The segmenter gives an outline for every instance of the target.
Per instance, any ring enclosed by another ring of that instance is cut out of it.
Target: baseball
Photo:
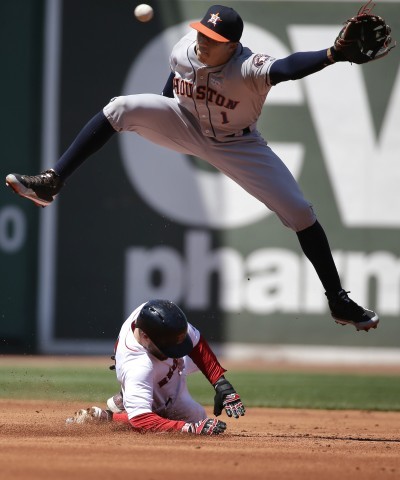
[[[146,4],[140,4],[135,8],[134,12],[135,18],[141,22],[146,22],[150,21],[153,17],[154,13],[153,9],[150,5]]]

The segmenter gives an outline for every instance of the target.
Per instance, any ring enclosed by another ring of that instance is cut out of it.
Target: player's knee
[[[120,97],[115,97],[110,100],[109,104],[105,107],[109,113],[111,113],[120,117],[124,115],[128,110],[128,104],[127,97],[125,96],[118,96]]]
[[[283,224],[296,232],[303,230],[313,225],[316,220],[316,216],[311,205],[307,203],[295,206],[297,207],[291,211],[289,216],[284,217],[280,216],[280,218]]]
[[[134,96],[119,96],[114,98],[104,107],[103,111],[110,122],[117,131],[130,130],[134,129],[135,119],[138,113],[137,110],[141,108],[139,102],[136,102]]]

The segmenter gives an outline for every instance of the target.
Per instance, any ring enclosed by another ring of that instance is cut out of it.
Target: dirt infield
[[[138,434],[118,425],[64,425],[65,418],[84,405],[75,403],[34,401],[24,402],[0,400],[2,415],[0,426],[0,479],[5,480],[13,479],[34,480],[100,479],[115,480],[170,480],[180,478],[213,480],[218,479],[297,479],[395,479],[400,478],[400,413],[275,409],[248,409],[246,416],[239,420],[228,419],[228,433],[218,437],[199,437],[182,434]]]
[[[65,419],[79,408],[90,406],[74,402],[0,400],[1,415],[0,428],[0,480],[81,480],[174,480],[178,478],[193,480],[278,479],[311,480],[350,479],[355,480],[400,479],[400,413],[279,409],[248,409],[245,416],[238,420],[225,418],[228,424],[228,432],[218,437],[199,437],[182,434],[138,434],[121,425],[65,425]],[[3,356],[2,365],[58,365],[103,366],[105,357],[23,357]],[[315,370],[309,366],[252,362],[226,365],[229,370]],[[353,366],[348,368],[324,367],[323,371],[344,371],[363,374],[363,370]],[[376,373],[391,373],[397,376],[400,372],[399,366],[376,369]]]

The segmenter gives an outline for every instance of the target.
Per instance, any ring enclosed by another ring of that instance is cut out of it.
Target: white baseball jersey
[[[192,399],[187,389],[186,375],[199,369],[189,357],[178,359],[169,358],[163,361],[158,359],[147,351],[135,338],[133,333],[135,322],[144,304],[135,309],[122,326],[118,339],[115,355],[117,379],[120,383],[124,401],[124,406],[129,419],[144,413],[155,413],[162,417],[174,420],[180,420],[196,422],[207,417],[204,408]],[[200,332],[189,323],[188,332],[194,346],[199,342]]]
[[[267,95],[271,88],[268,72],[275,59],[265,54],[253,54],[251,50],[239,44],[235,53],[226,65],[211,67],[204,65],[198,60],[195,49],[197,32],[192,30],[178,42],[173,49],[170,58],[170,68],[175,73],[174,84],[174,95],[180,105],[186,109],[193,115],[198,118],[204,136],[211,137],[220,137],[239,132],[248,127],[253,130],[262,110]]]

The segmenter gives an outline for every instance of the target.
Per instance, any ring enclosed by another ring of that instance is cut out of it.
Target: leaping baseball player
[[[299,79],[342,61],[364,63],[384,57],[396,44],[391,45],[390,29],[381,17],[371,15],[369,6],[364,7],[357,16],[348,20],[331,47],[319,51],[297,52],[279,60],[269,53],[254,53],[240,43],[243,27],[242,17],[233,9],[219,4],[210,7],[202,19],[191,24],[192,30],[175,45],[170,56],[171,73],[162,95],[148,94],[121,96],[114,98],[84,126],[74,141],[52,168],[38,175],[31,176],[14,173],[7,176],[6,183],[17,193],[44,207],[50,204],[58,194],[70,175],[92,154],[102,147],[117,132],[134,132],[151,141],[184,154],[200,157],[237,183],[276,214],[284,225],[295,232],[305,255],[313,265],[324,288],[331,314],[336,322],[343,325],[350,324],[361,330],[376,328],[379,322],[378,314],[355,303],[342,286],[326,235],[309,201],[305,199],[296,181],[283,162],[271,149],[257,130],[257,122],[268,94],[272,87],[282,82]]]
[[[239,395],[224,375],[226,371],[220,364],[207,342],[197,329],[188,322],[183,311],[171,301],[155,299],[151,300],[135,309],[122,326],[115,348],[115,369],[121,392],[108,399],[106,409],[95,406],[77,411],[74,416],[67,419],[67,424],[109,421],[129,423],[134,430],[144,432],[178,431],[191,434],[214,435],[223,433],[226,428],[226,423],[216,418],[208,418],[204,408],[191,397],[187,387],[186,375],[200,370],[214,387],[215,391],[213,414],[218,417],[224,409],[229,417],[238,418],[245,414],[245,408]]]

